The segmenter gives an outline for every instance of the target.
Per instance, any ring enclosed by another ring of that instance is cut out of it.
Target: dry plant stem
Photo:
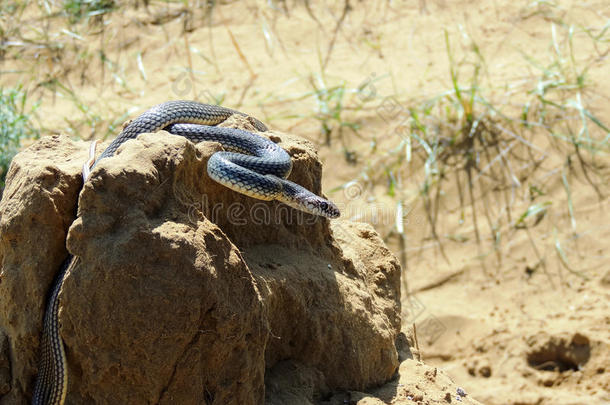
[[[226,20],[222,14],[221,9],[217,9],[223,21],[223,25],[240,59],[250,74],[250,81],[257,76],[253,70],[246,57],[234,36],[231,30],[227,24]]]
[[[418,341],[417,336],[416,327],[415,323],[412,324],[413,330],[413,335],[414,345],[418,353],[418,356],[421,356],[421,352]]]
[[[460,171],[456,170],[454,171],[455,175],[457,187],[459,201],[460,203],[460,216],[462,223],[464,220],[464,212],[465,208],[464,199],[461,181],[460,180]]]
[[[351,8],[350,3],[349,5],[349,0],[345,0],[343,11],[341,16],[337,22],[336,26],[334,30],[333,35],[329,44],[326,55],[323,62],[321,70],[324,72],[330,59],[336,40],[339,31],[347,15]]]
[[[431,230],[431,234],[434,240],[436,240],[438,244],[440,253],[447,264],[451,264],[445,252],[444,247],[436,231],[436,225],[435,220],[433,216],[430,198],[427,194],[423,198],[425,211],[426,211],[427,218],[430,225]]]
[[[255,82],[257,77],[256,74],[255,76],[251,76],[248,82],[243,88],[240,95],[239,99],[237,103],[236,108],[240,108],[243,104],[243,102],[247,94],[247,93]]]
[[[411,263],[413,268],[416,268],[421,262],[423,255],[424,248],[423,245],[421,245],[417,248],[415,257],[411,258],[410,263]]]
[[[562,276],[561,269],[562,266],[569,272],[587,281],[591,280],[587,275],[580,271],[575,270],[568,264],[566,256],[565,258],[565,253],[561,247],[558,238],[555,231],[555,250],[557,254],[560,263],[559,270],[560,276]],[[563,282],[563,276],[562,279]]]
[[[223,24],[240,59],[245,66],[248,70],[250,77],[247,84],[243,88],[238,101],[237,104],[238,107],[242,105],[248,91],[254,83],[256,81],[257,75],[253,70],[246,57],[234,36],[232,32],[225,21]]]
[[[489,206],[489,198],[487,193],[484,193],[482,198],[485,214],[487,221],[491,238],[494,244],[494,250],[498,266],[497,268],[500,269],[502,264],[501,252],[499,246],[497,246],[497,240],[495,232],[495,228],[492,221]],[[485,190],[485,186],[483,183],[483,178],[479,177],[478,183],[481,190]]]
[[[234,36],[231,31],[225,23],[224,25],[233,45],[237,52],[240,59],[244,64],[248,70],[250,74],[251,78],[256,77],[256,75],[253,70],[246,58]]]
[[[188,66],[189,66],[189,74],[192,85],[192,91],[196,100],[199,101],[198,98],[198,92],[196,89],[196,83],[194,75],[194,71],[193,67],[192,60],[188,38],[187,32],[183,32],[183,35],[186,53]]]
[[[434,213],[433,215],[435,227],[436,230],[436,226],[439,216],[439,210],[441,198],[441,185],[444,178],[444,169],[441,169],[441,173],[440,173],[438,182],[436,186],[436,192],[434,198]],[[440,246],[441,242],[439,239],[439,244]]]
[[[100,94],[105,85],[103,85],[105,78],[105,62],[104,57],[105,53],[104,48],[104,40],[105,32],[104,17],[105,16],[101,15],[101,31],[100,40],[101,56],[100,60],[101,66],[101,81]]]
[[[567,159],[562,169],[562,173],[561,175],[562,181],[566,195],[567,199],[567,211],[570,218],[572,231],[574,234],[576,231],[576,221],[574,216],[573,207],[572,195],[566,173],[566,168],[568,167],[569,163],[568,164],[569,159]]]
[[[287,54],[287,51],[283,41],[281,35],[278,35],[277,28],[277,23],[279,14],[273,10],[271,20],[270,28],[274,36],[274,38],[278,43],[284,54]],[[266,24],[267,18],[265,10],[260,12],[263,23]],[[268,48],[267,47],[269,53],[269,46]]]
[[[512,180],[510,170],[505,157],[503,153],[501,153],[500,149],[498,144],[495,145],[496,153],[500,156],[500,160],[505,170],[501,170],[503,177],[503,184],[509,187],[512,191]],[[503,191],[504,200],[507,216],[507,220],[510,225],[511,221],[510,197],[506,187]]]
[[[409,289],[407,277],[408,266],[406,250],[407,248],[407,241],[405,233],[398,233],[400,253],[400,258],[402,269],[402,274],[401,276],[403,288],[403,294],[409,296]]]
[[[453,280],[457,277],[462,275],[465,273],[465,269],[464,268],[454,271],[444,275],[442,278],[434,280],[428,283],[417,288],[412,294],[418,294],[422,292],[431,290],[439,287],[444,285]]]
[[[482,250],[481,241],[478,228],[477,214],[476,209],[476,205],[474,197],[474,185],[472,179],[472,172],[474,165],[474,161],[469,157],[466,166],[466,171],[468,179],[468,186],[473,222],[475,235],[477,243],[477,252],[479,257],[482,258]],[[480,262],[483,269],[484,273],[488,274],[487,267],[484,260],[481,260]]]
[[[479,175],[478,180],[479,186],[482,191],[482,199],[486,218],[490,233],[491,239],[494,245],[494,249],[498,265],[500,269],[502,262],[499,246],[497,246],[496,227],[494,227],[489,206],[489,194],[494,195],[494,186],[489,186],[489,193],[485,192],[486,188],[483,182],[483,177]],[[491,164],[489,170],[492,179],[496,179],[500,178],[501,183],[500,188],[501,190],[505,182],[505,174],[503,170],[500,170],[501,176],[498,175]],[[483,147],[483,148],[487,161],[491,163],[493,159],[490,155],[489,151],[489,147]],[[494,148],[498,154],[500,153],[497,142],[494,142]],[[499,192],[503,195],[502,191]]]
[[[472,172],[473,162],[470,157],[467,162],[465,167],[468,181],[468,188],[470,200],[475,236],[479,250],[481,242],[479,233],[478,228],[478,224],[476,211],[474,194],[473,189],[474,186],[472,180]]]
[[[304,3],[305,8],[308,14],[317,24],[319,28],[322,32],[325,32],[324,27],[321,23],[317,18],[313,12],[309,0],[305,0]]]
[[[213,12],[216,4],[213,0],[212,2],[208,3],[208,7],[206,11],[206,14],[208,26],[208,41],[210,45],[210,53],[213,64],[217,74],[221,73],[218,65],[215,50],[213,36],[213,28],[212,24]]]
[[[577,142],[573,140],[573,144],[575,149],[575,153],[577,157],[581,167],[583,174],[587,181],[592,187],[595,191],[600,201],[603,201],[604,197],[597,185],[590,177],[588,171],[587,164],[582,157],[580,148]]]
[[[187,9],[183,12],[182,17],[183,15],[183,34],[184,36],[187,32],[191,32],[194,30],[192,20],[193,22],[194,14],[188,6]]]
[[[548,271],[545,260],[541,255],[535,243],[530,231],[528,227],[524,227],[525,230],[531,245],[538,260],[538,264],[542,266],[544,272],[547,277],[552,288],[555,288],[555,286],[551,276]]]

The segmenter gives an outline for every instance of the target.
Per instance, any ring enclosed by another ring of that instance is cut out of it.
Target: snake
[[[127,124],[120,133],[101,154],[96,160],[95,155],[97,141],[91,143],[88,160],[82,167],[83,184],[87,181],[93,170],[102,159],[112,157],[125,142],[143,133],[155,132],[163,129],[172,134],[182,136],[195,143],[206,141],[219,142],[224,150],[213,153],[207,164],[207,172],[209,177],[232,190],[257,199],[267,201],[276,200],[306,213],[331,219],[339,217],[341,212],[334,203],[287,179],[292,169],[292,161],[290,155],[276,143],[259,134],[235,128],[216,126],[235,114],[247,118],[257,132],[267,132],[267,127],[261,121],[242,112],[225,107],[184,100],[164,102],[151,108]],[[63,405],[68,389],[68,369],[64,345],[60,335],[59,312],[59,294],[66,274],[81,263],[78,256],[68,255],[55,277],[48,295],[43,321],[38,368],[32,399],[32,405]]]

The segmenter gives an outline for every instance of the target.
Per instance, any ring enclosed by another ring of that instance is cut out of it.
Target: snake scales
[[[335,218],[341,214],[333,203],[286,179],[292,168],[292,161],[287,152],[267,138],[242,130],[215,126],[235,114],[246,116],[258,131],[267,131],[266,126],[258,120],[243,113],[220,106],[203,104],[191,101],[169,101],[153,107],[128,124],[95,161],[95,143],[92,144],[90,160],[83,167],[83,181],[87,180],[91,169],[102,159],[113,155],[122,143],[144,132],[153,132],[164,129],[171,133],[185,137],[193,142],[214,141],[221,143],[225,150],[212,155],[208,162],[208,174],[211,178],[233,190],[261,200],[278,200],[300,210],[316,215]],[[32,403],[36,405],[60,405],[64,403],[67,391],[68,379],[66,356],[59,331],[58,311],[59,307],[58,296],[66,273],[80,263],[78,256],[68,256],[57,275],[50,291],[44,316],[38,374],[36,379]]]

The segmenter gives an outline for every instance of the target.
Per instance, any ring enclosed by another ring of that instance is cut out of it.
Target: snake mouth
[[[308,203],[312,212],[314,214],[326,217],[330,219],[334,219],[340,217],[340,211],[336,205],[330,201],[324,200],[320,198],[316,198],[315,201]]]
[[[335,204],[316,195],[312,194],[305,197],[301,195],[300,198],[292,198],[288,199],[284,198],[278,198],[278,200],[290,206],[299,210],[313,215],[325,217],[330,219],[334,219],[340,217],[340,210]]]
[[[304,187],[290,181],[283,179],[279,179],[282,186],[282,192],[277,195],[276,199],[294,208],[314,215],[321,216],[331,219],[338,218],[340,215],[340,210],[334,203],[319,196],[313,193]]]

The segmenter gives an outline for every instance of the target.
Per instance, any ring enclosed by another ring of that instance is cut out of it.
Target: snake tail
[[[80,262],[79,258],[70,255],[64,262],[54,281],[47,302],[47,306],[44,317],[43,330],[40,347],[39,368],[38,375],[35,384],[32,405],[63,405],[66,396],[68,380],[66,356],[64,346],[59,333],[60,324],[58,319],[59,301],[59,294],[65,275]]]

